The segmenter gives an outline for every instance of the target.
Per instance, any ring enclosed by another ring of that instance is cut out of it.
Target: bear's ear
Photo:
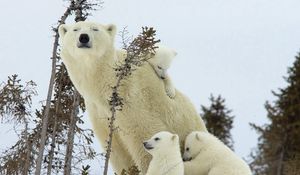
[[[111,35],[110,36],[114,37],[116,33],[116,26],[114,24],[110,24],[106,26],[106,28],[107,32]]]
[[[196,138],[199,142],[200,140],[200,138],[197,132],[196,134]]]
[[[62,23],[59,27],[58,32],[59,32],[59,36],[62,37],[63,37],[68,30],[69,27],[67,25],[63,24]]]
[[[171,140],[174,141],[179,139],[177,134],[173,134],[175,135],[172,135]]]

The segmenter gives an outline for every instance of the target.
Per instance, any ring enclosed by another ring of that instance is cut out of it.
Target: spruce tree
[[[219,95],[216,99],[212,94],[209,99],[211,103],[210,107],[201,106],[202,113],[201,115],[204,121],[209,132],[217,137],[225,144],[232,149],[234,148],[233,145],[234,143],[230,132],[233,127],[233,122],[234,116],[230,116],[232,111],[228,109],[225,105],[225,99],[224,99]]]
[[[277,100],[272,103],[267,102],[265,106],[268,114],[267,117],[270,122],[262,126],[258,126],[254,124],[250,124],[259,134],[259,141],[257,150],[251,155],[253,159],[251,163],[251,166],[255,174],[276,175],[300,175],[300,101],[300,55],[299,53],[292,67],[288,68],[288,77],[284,78],[287,83],[287,87],[279,89],[279,92],[273,92],[273,93]]]

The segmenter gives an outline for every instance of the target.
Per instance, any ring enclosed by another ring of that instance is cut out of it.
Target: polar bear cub
[[[173,84],[170,78],[167,73],[167,71],[169,68],[171,64],[171,63],[177,54],[177,52],[172,49],[167,47],[163,45],[158,45],[158,48],[155,49],[155,55],[151,57],[148,61],[155,71],[159,78],[161,78],[164,82],[165,90],[167,94],[170,98],[174,98],[176,94],[174,85]],[[116,51],[117,59],[122,61],[126,56],[127,55],[127,51],[123,49],[120,49]]]
[[[185,148],[183,157],[184,161],[185,174],[188,175],[250,175],[252,174],[248,165],[232,151],[217,138],[211,134],[206,132],[194,131],[187,136],[185,143]]]
[[[169,68],[174,58],[177,54],[174,50],[162,45],[158,45],[158,47],[155,51],[155,55],[151,58],[150,57],[149,62],[152,66],[158,76],[164,81],[165,89],[165,90],[167,94],[170,98],[174,98],[176,94],[175,93],[175,88],[170,78],[167,73],[167,71]]]
[[[149,165],[146,175],[184,175],[184,168],[180,150],[179,138],[178,135],[170,133],[170,132],[163,131],[158,133],[153,136],[148,140],[143,143],[146,150],[148,152],[152,155],[152,159]]]

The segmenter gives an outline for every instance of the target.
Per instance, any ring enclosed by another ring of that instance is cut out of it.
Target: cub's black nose
[[[85,44],[89,42],[89,38],[88,34],[81,34],[79,38],[80,43],[81,43]]]
[[[143,142],[144,147],[146,147],[147,143],[148,142]]]

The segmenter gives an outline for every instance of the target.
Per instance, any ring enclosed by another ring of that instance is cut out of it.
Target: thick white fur
[[[195,131],[190,134],[186,138],[184,155],[183,156],[184,160],[191,160],[184,162],[185,175],[250,175],[252,174],[248,165],[231,150],[225,145],[217,138],[211,134],[204,132]]]
[[[180,150],[179,138],[178,135],[170,133],[170,132],[163,131],[156,134],[144,143],[144,146],[147,152],[148,152],[152,155],[152,159],[149,165],[146,175],[184,175],[184,167],[181,155]]]
[[[141,143],[146,139],[158,132],[166,130],[179,135],[182,147],[185,138],[192,130],[201,130],[206,131],[206,127],[190,101],[182,94],[176,90],[176,97],[172,99],[165,95],[164,85],[153,69],[150,64],[146,63],[126,79],[120,89],[120,95],[124,100],[123,111],[118,111],[115,123],[119,128],[118,132],[114,132],[111,162],[116,173],[120,173],[123,168],[127,169],[129,166],[136,165],[140,168],[143,174],[145,174],[151,158],[149,154],[144,149]],[[114,25],[103,25],[91,22],[79,22],[72,25],[60,25],[59,32],[62,46],[61,55],[72,81],[77,89],[84,98],[87,110],[95,133],[104,148],[108,137],[108,120],[111,116],[110,108],[108,101],[112,93],[112,87],[116,82],[114,69],[117,55],[114,46],[114,40],[116,29]],[[90,37],[91,48],[77,48],[80,33],[87,33]],[[93,31],[96,27],[99,31]],[[77,29],[77,31],[72,30]]]

